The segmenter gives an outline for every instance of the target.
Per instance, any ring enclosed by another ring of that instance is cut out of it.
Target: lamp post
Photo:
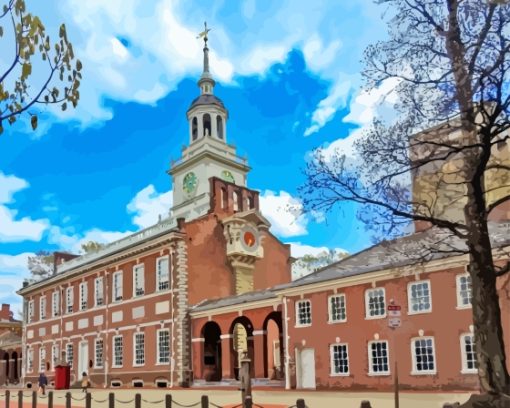
[[[395,300],[391,299],[387,308],[388,325],[393,331],[393,341],[395,353],[394,370],[394,394],[395,408],[399,408],[399,387],[398,372],[397,353],[397,349],[395,332],[396,328],[401,327],[401,306],[396,304],[395,305]]]

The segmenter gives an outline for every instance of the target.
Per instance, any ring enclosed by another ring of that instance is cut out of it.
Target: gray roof
[[[276,298],[276,294],[270,289],[265,290],[245,293],[244,294],[231,296],[218,299],[209,299],[202,302],[192,307],[191,311],[196,312],[234,305],[238,305],[246,303],[274,298]]]
[[[221,108],[226,111],[226,109],[223,102],[219,98],[214,95],[210,94],[201,94],[201,95],[193,100],[190,106],[189,110],[196,106],[201,105],[215,105]]]
[[[289,283],[280,285],[261,291],[245,293],[245,294],[218,299],[207,300],[193,307],[192,311],[202,311],[234,305],[239,305],[260,300],[276,298],[277,292],[281,290],[369,273],[397,267],[409,266],[447,257],[465,254],[467,249],[464,241],[446,230],[437,228],[431,228],[425,231],[416,233],[389,241],[385,241],[347,257],[337,262],[324,267],[313,273]],[[510,222],[496,223],[490,222],[489,228],[493,249],[510,245]]]

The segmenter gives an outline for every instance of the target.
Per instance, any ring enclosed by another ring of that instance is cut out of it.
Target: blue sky
[[[178,158],[182,145],[189,141],[185,112],[199,91],[196,82],[201,72],[202,44],[196,37],[206,19],[210,27],[211,68],[217,83],[215,94],[222,99],[229,110],[228,139],[238,147],[238,154],[247,155],[252,169],[248,179],[249,187],[260,190],[262,210],[273,224],[273,232],[284,242],[292,243],[293,254],[317,253],[325,248],[342,248],[353,253],[371,244],[370,236],[356,219],[354,206],[346,205],[334,212],[313,217],[284,211],[289,204],[299,208],[298,187],[302,182],[305,161],[314,148],[340,149],[355,161],[352,145],[373,117],[392,101],[384,97],[392,90],[392,84],[383,84],[380,89],[365,91],[361,88],[361,60],[365,45],[385,37],[386,27],[380,16],[385,10],[368,0],[345,1],[213,1],[71,0],[64,2],[27,0],[28,9],[41,17],[51,37],[57,37],[59,23],[65,22],[76,54],[84,64],[80,103],[77,109],[64,112],[52,109],[41,112],[39,129],[33,133],[23,121],[10,128],[0,137],[0,301],[19,305],[19,299],[13,293],[27,274],[26,257],[34,251],[63,249],[76,251],[82,242],[90,240],[109,242],[156,222],[159,214],[166,214],[171,204],[171,181],[166,173],[170,160]],[[0,49],[4,58],[8,55],[8,44],[2,43]],[[0,57],[0,70],[7,62]]]

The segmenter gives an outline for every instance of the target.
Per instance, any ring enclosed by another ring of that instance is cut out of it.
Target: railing
[[[0,394],[0,398],[4,398],[4,408],[21,408],[25,406],[24,401],[30,403],[31,398],[31,408],[38,408],[37,404],[38,400],[47,400],[47,408],[54,408],[54,406],[62,406],[62,404],[55,404],[55,400],[63,399],[65,408],[72,408],[73,401],[85,403],[85,408],[96,408],[98,404],[107,404],[107,408],[124,407],[129,406],[137,408],[156,406],[167,408],[191,408],[195,407],[204,408],[224,408],[225,406],[216,404],[210,401],[208,395],[202,395],[200,401],[192,404],[183,404],[173,399],[171,394],[164,395],[164,398],[157,400],[150,400],[144,399],[140,393],[136,393],[133,398],[125,400],[116,398],[115,393],[110,392],[107,398],[101,399],[94,398],[93,394],[88,392],[79,397],[67,392],[63,395],[54,395],[53,391],[40,395],[35,391],[27,394],[20,390],[17,394],[17,405],[12,401],[10,391],[6,389],[5,394]],[[264,408],[264,405],[255,404],[250,397],[246,397],[244,404],[232,406],[230,403],[228,406],[234,408]],[[309,408],[303,399],[298,399],[295,404],[286,408]]]

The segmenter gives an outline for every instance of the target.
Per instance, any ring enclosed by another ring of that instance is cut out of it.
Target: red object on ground
[[[68,366],[60,366],[60,365],[55,367],[55,390],[69,389],[70,387],[70,367]]]

